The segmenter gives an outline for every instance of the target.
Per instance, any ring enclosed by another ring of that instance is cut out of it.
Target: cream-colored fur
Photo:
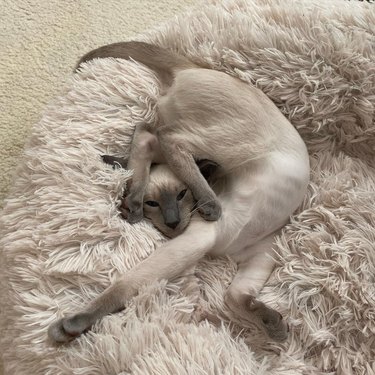
[[[128,166],[134,170],[132,181],[126,200],[130,219],[133,223],[140,219],[143,211],[144,196],[149,180],[149,172],[152,162],[164,159],[176,175],[188,186],[197,202],[199,212],[208,222],[194,215],[186,231],[157,249],[154,254],[119,280],[81,312],[62,319],[50,327],[49,336],[57,342],[66,342],[79,335],[105,315],[122,309],[128,299],[134,296],[142,285],[162,279],[176,277],[192,267],[205,255],[229,255],[239,262],[239,271],[228,291],[226,301],[230,310],[235,310],[240,317],[255,322],[275,340],[286,340],[288,327],[280,314],[255,299],[269,277],[274,266],[272,255],[275,234],[286,224],[290,216],[301,203],[306,191],[309,178],[309,161],[306,146],[291,124],[261,91],[252,86],[221,72],[193,67],[181,57],[165,49],[145,43],[125,42],[99,48],[84,57],[84,61],[97,57],[113,57],[135,58],[156,70],[163,79],[165,93],[157,102],[160,119],[156,124],[144,124],[136,129]],[[220,175],[212,189],[204,178],[195,162],[198,159],[207,159],[219,164]]]

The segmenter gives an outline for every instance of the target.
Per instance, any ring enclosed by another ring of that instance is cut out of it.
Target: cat
[[[152,255],[129,271],[81,311],[59,320],[49,327],[49,337],[56,342],[67,342],[83,333],[99,318],[123,308],[125,301],[134,296],[142,285],[161,279],[170,279],[180,275],[187,269],[192,267],[205,255],[230,255],[238,264],[238,270],[225,295],[225,302],[234,315],[242,321],[258,324],[272,339],[282,341],[288,337],[288,325],[279,312],[257,300],[257,296],[274,268],[273,251],[275,237],[303,200],[309,181],[309,159],[306,146],[299,134],[267,96],[253,86],[223,72],[198,67],[187,59],[161,47],[140,42],[124,42],[98,48],[83,57],[79,64],[94,58],[114,57],[119,58],[132,58],[154,70],[161,80],[162,94],[157,103],[159,121],[154,124],[142,124],[136,128],[128,165],[135,172],[125,203],[130,223],[142,220],[145,191],[149,181],[150,168],[153,162],[166,163],[174,175],[187,186],[197,204],[197,213],[193,214],[188,225],[182,233],[159,246]],[[211,160],[218,165],[215,183],[210,186],[201,173],[195,161],[201,159]]]

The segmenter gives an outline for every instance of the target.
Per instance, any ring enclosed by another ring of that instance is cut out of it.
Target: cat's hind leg
[[[246,322],[253,323],[265,330],[269,337],[276,341],[284,341],[287,337],[289,329],[287,324],[280,313],[261,302],[256,299],[258,294],[268,279],[274,268],[275,263],[272,257],[272,248],[276,234],[272,234],[240,252],[235,260],[238,261],[238,271],[227,291],[225,297],[225,302],[235,319],[246,325]]]

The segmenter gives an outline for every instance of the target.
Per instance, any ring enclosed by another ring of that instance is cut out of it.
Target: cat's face
[[[191,213],[194,208],[194,200],[191,192],[171,171],[166,165],[156,165],[151,167],[150,176],[150,180],[145,193],[143,206],[144,216],[152,221],[153,225],[165,235],[170,238],[176,237],[183,232],[190,222]]]

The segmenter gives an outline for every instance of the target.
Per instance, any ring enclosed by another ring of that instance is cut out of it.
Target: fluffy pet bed
[[[260,0],[247,1],[235,0],[209,3],[142,37],[186,55],[198,64],[225,71],[259,87],[274,101],[300,132],[308,146],[311,157],[311,184],[303,204],[279,238],[275,255],[279,263],[260,298],[285,314],[292,328],[289,340],[282,344],[270,343],[255,327],[245,328],[226,319],[222,300],[224,292],[236,268],[228,259],[204,259],[197,268],[202,305],[223,320],[219,328],[206,321],[196,322],[191,319],[199,293],[186,279],[158,283],[143,288],[137,297],[127,303],[126,311],[103,318],[88,333],[66,346],[55,346],[47,340],[47,326],[56,319],[83,306],[123,273],[149,255],[163,237],[146,222],[131,226],[119,217],[116,204],[130,175],[130,171],[113,170],[101,162],[99,155],[105,153],[126,155],[134,126],[145,119],[152,121],[155,116],[154,102],[159,93],[158,81],[153,73],[134,62],[111,59],[91,62],[75,75],[60,97],[47,108],[26,147],[23,161],[17,171],[17,177],[2,214],[1,257],[1,346],[6,374],[91,374],[285,374],[375,374],[375,168],[375,130],[374,117],[375,95],[375,7],[369,4],[342,1]]]

